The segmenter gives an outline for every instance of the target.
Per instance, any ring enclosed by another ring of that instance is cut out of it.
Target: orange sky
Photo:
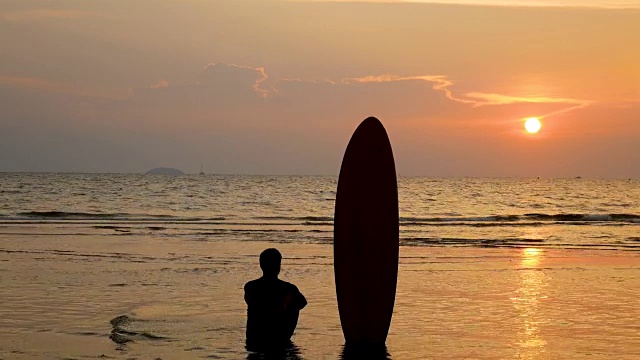
[[[359,121],[370,115],[378,116],[388,129],[400,175],[455,176],[640,177],[640,8],[638,1],[607,1],[579,2],[587,7],[572,7],[577,1],[521,1],[525,6],[477,6],[458,3],[497,4],[501,1],[438,1],[452,4],[246,0],[132,1],[121,3],[88,0],[62,1],[5,1],[0,6],[0,171],[79,171],[140,172],[156,166],[174,166],[189,172],[199,172],[200,161],[210,173],[337,174],[345,145]],[[541,116],[544,128],[535,136],[523,133],[524,118]]]
[[[481,5],[498,6],[508,6],[512,7],[517,6],[542,7],[577,7],[604,8],[623,9],[640,8],[640,2],[636,0],[327,0],[337,2],[364,2],[395,3],[414,3],[447,4]],[[294,1],[328,1],[326,0],[291,0]]]

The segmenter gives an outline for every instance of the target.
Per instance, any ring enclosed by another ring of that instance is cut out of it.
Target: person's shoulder
[[[260,277],[259,279],[255,279],[247,282],[244,286],[245,291],[247,289],[249,289],[258,286],[258,285],[260,281]]]

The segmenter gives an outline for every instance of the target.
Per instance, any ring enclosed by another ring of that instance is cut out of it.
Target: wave
[[[292,216],[294,217],[288,216],[258,216],[256,217],[252,217],[252,219],[261,220],[289,220],[289,221],[293,220],[313,222],[328,222],[333,221],[334,217],[322,216]]]
[[[0,194],[20,194],[24,192],[25,191],[9,189],[7,190],[0,190]]]
[[[426,218],[416,217],[401,217],[399,222],[410,224],[435,223],[443,222],[458,223],[490,222],[499,223],[513,223],[527,221],[534,221],[533,225],[545,222],[608,222],[612,221],[619,222],[640,222],[640,215],[634,214],[591,214],[569,213],[552,214],[536,213],[530,213],[521,215],[500,215],[469,217],[430,217]]]
[[[636,251],[640,251],[640,245],[633,243],[632,240],[628,243],[609,242],[569,243],[560,242],[546,239],[522,238],[451,238],[429,237],[405,237],[400,239],[400,246],[419,247],[423,246],[428,247],[450,246],[459,247],[503,248],[527,248],[531,247],[540,248],[586,249],[615,250]]]
[[[136,323],[143,322],[145,321],[125,315],[121,315],[109,320],[112,328],[109,338],[114,342],[121,345],[131,342],[143,340],[165,340],[169,338],[154,334],[147,331],[142,331],[134,329],[128,328],[129,327]]]
[[[306,215],[284,216],[279,215],[269,216],[235,216],[231,215],[219,216],[188,216],[160,214],[104,213],[100,212],[73,212],[53,210],[49,211],[25,211],[14,214],[0,214],[1,223],[66,221],[77,223],[81,221],[94,222],[100,224],[107,222],[140,223],[148,224],[150,230],[160,230],[170,224],[184,224],[213,225],[218,224],[248,226],[284,225],[321,226],[332,226],[334,220],[333,216]],[[526,226],[541,226],[553,224],[572,225],[606,224],[625,225],[640,225],[640,215],[629,213],[559,213],[555,214],[537,213],[525,214],[489,215],[483,216],[468,216],[453,214],[445,214],[441,216],[415,217],[399,217],[400,225],[407,227],[440,226],[465,226],[478,227],[511,226],[517,227]]]
[[[619,213],[607,214],[558,214],[552,215],[536,213],[531,214],[525,214],[524,217],[542,220],[569,221],[633,221],[637,222],[640,221],[640,215],[632,214]]]
[[[119,219],[125,217],[130,214],[122,213],[97,213],[75,212],[53,211],[29,211],[25,212],[20,212],[16,215],[20,216],[32,218],[68,218],[91,219]]]
[[[544,239],[516,238],[488,239],[459,238],[421,237],[405,237],[400,240],[401,245],[410,246],[449,246],[453,245],[462,246],[498,247],[510,247],[533,246],[544,246],[546,242]]]
[[[636,222],[640,223],[640,215],[636,214],[615,213],[607,214],[557,213],[559,214],[530,213],[526,214],[522,214],[475,216],[458,216],[449,214],[443,217],[399,217],[401,225],[414,225],[434,223],[452,223],[448,225],[462,225],[466,223],[506,223],[529,222],[522,225],[538,225],[544,222],[605,222],[609,221],[626,222]],[[259,220],[303,221],[307,224],[333,222],[334,218],[329,216],[257,216],[250,219]]]
[[[539,213],[529,213],[518,215],[495,215],[467,217],[463,216],[427,217],[400,217],[399,219],[401,224],[410,224],[446,222],[458,223],[471,222],[494,222],[549,221],[580,221],[585,222],[608,221],[621,221],[640,222],[640,215],[636,214],[615,213],[611,214],[592,214],[570,213],[549,214]],[[311,222],[332,222],[335,218],[326,216],[295,216],[291,217],[285,216],[259,216],[252,219],[269,220],[295,220]]]
[[[143,221],[147,220],[163,222],[164,221],[186,222],[209,221],[224,221],[225,217],[186,217],[162,214],[141,214],[119,213],[102,213],[80,212],[75,212],[57,211],[29,211],[17,213],[17,220],[29,219],[52,220],[60,219],[61,220],[109,220],[132,221]],[[11,216],[2,216],[6,218]]]

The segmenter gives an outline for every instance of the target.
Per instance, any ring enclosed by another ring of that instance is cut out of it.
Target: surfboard
[[[340,171],[336,197],[334,223],[334,269],[338,307],[342,329],[347,345],[372,344],[384,344],[389,331],[394,305],[397,281],[399,246],[399,219],[397,181],[392,150],[386,131],[380,121],[373,117],[369,117],[358,126],[349,142],[344,155]]]

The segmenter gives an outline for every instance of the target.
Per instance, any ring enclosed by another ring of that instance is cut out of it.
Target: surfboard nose
[[[374,127],[378,129],[378,130],[382,129],[385,133],[386,135],[386,131],[381,121],[375,117],[371,116],[363,120],[357,128],[354,134],[357,133],[359,129],[363,129],[360,131],[363,131],[369,128],[373,128]],[[368,130],[371,131],[373,130]]]
[[[351,156],[351,158],[362,158],[367,156],[363,153],[369,153],[369,156],[382,156],[386,155],[391,157],[391,162],[393,162],[393,153],[391,149],[391,145],[386,130],[383,125],[382,122],[375,117],[369,117],[362,121],[354,132],[347,146],[345,153],[345,155],[350,152],[358,152],[361,154],[357,156]],[[346,155],[343,159],[343,165],[347,159]]]

